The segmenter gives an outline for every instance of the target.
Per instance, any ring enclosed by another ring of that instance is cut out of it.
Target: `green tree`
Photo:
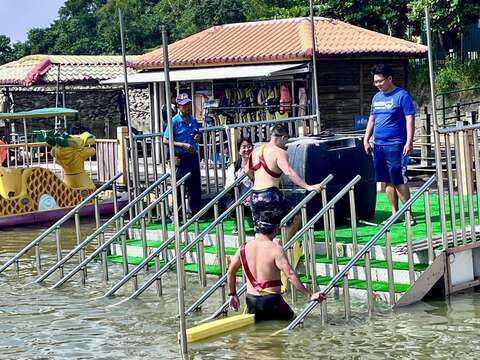
[[[399,37],[405,37],[408,20],[406,15],[407,9],[407,0],[397,0],[393,1],[389,0],[348,0],[342,1],[332,0],[320,1],[316,0],[315,14],[344,21],[358,26]]]
[[[460,45],[459,38],[465,31],[466,26],[477,20],[480,15],[480,3],[478,0],[474,1],[450,0],[409,0],[408,7],[408,17],[419,25],[417,29],[424,28],[424,10],[427,5],[430,7],[431,17],[431,28],[437,35],[440,44],[445,52],[450,48],[458,49]]]
[[[222,24],[244,22],[246,21],[246,10],[244,1],[240,0],[196,0],[193,5],[193,21],[198,28],[199,29],[204,29],[213,26]]]
[[[14,50],[12,47],[10,38],[4,35],[0,35],[0,65],[7,63],[13,60],[14,54]]]

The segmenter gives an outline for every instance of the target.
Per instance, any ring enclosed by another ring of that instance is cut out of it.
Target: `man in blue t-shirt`
[[[373,153],[376,181],[386,183],[386,192],[393,215],[398,211],[398,198],[404,203],[410,198],[410,192],[405,174],[405,169],[408,158],[413,149],[413,139],[415,126],[414,121],[415,109],[412,98],[408,92],[393,83],[391,68],[384,64],[377,64],[371,70],[374,85],[378,88],[379,92],[373,97],[370,114],[364,138],[364,148],[368,155]],[[373,150],[369,141],[373,132]],[[415,224],[414,218],[411,225]]]
[[[195,215],[201,208],[201,186],[200,167],[198,155],[198,142],[200,141],[199,126],[197,121],[191,114],[191,100],[185,92],[177,96],[176,101],[179,112],[172,119],[174,144],[175,148],[175,153],[177,160],[177,168],[176,175],[178,180],[190,172],[191,176],[185,183],[189,198],[190,211],[191,215]],[[167,144],[170,137],[169,127],[167,127],[164,133],[163,143]]]

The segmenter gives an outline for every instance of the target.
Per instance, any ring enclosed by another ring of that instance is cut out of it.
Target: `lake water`
[[[108,299],[98,298],[123,275],[120,265],[110,265],[111,280],[108,286],[103,283],[99,264],[90,264],[89,277],[84,287],[76,276],[59,290],[48,289],[59,276],[55,274],[42,285],[29,284],[36,278],[32,252],[22,263],[19,277],[11,268],[0,275],[0,359],[179,359],[180,355],[176,339],[178,328],[177,315],[176,282],[174,272],[164,279],[164,297],[157,297],[153,290],[146,292],[139,299],[114,306],[131,291],[131,286],[120,291],[117,297]],[[399,311],[392,311],[379,303],[374,318],[368,319],[364,301],[354,300],[352,305],[353,319],[347,323],[343,320],[341,303],[329,298],[329,311],[328,326],[320,326],[319,311],[315,309],[302,328],[272,338],[271,334],[286,325],[277,321],[248,327],[230,334],[213,338],[190,346],[188,355],[193,359],[299,359],[318,358],[341,359],[477,359],[480,355],[480,293],[471,292],[452,297],[449,301],[441,300],[418,304]],[[3,264],[44,229],[37,226],[10,230],[0,230],[0,264]],[[190,304],[202,291],[194,276],[190,276],[186,294],[186,303]],[[204,307],[203,312],[188,318],[189,325],[209,314],[216,308],[220,301],[217,296]],[[46,264],[54,260],[55,244],[53,236],[42,245]],[[61,234],[65,249],[71,248],[74,243],[73,226],[69,225]],[[294,308],[299,311],[303,304],[298,302]]]

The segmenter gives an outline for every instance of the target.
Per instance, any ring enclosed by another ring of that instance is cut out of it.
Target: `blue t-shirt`
[[[374,144],[382,145],[397,144],[405,144],[407,139],[406,122],[406,116],[415,114],[415,109],[412,98],[408,92],[400,87],[396,87],[391,93],[384,93],[380,91],[373,97],[370,114],[374,116]]]
[[[179,113],[172,118],[174,137],[174,141],[179,142],[191,144],[196,152],[198,152],[198,145],[194,139],[194,135],[199,130],[199,126],[195,118],[190,114],[190,122],[187,124]],[[179,147],[175,147],[176,153],[188,153],[188,151],[184,149]],[[169,139],[169,130],[168,125],[164,133],[165,138]]]

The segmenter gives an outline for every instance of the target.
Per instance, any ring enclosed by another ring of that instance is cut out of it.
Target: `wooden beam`
[[[443,251],[441,254],[437,256],[433,262],[420,276],[415,282],[403,295],[395,305],[394,308],[396,308],[412,304],[419,301],[423,299],[433,286],[444,276],[445,270],[445,262],[446,256]]]

